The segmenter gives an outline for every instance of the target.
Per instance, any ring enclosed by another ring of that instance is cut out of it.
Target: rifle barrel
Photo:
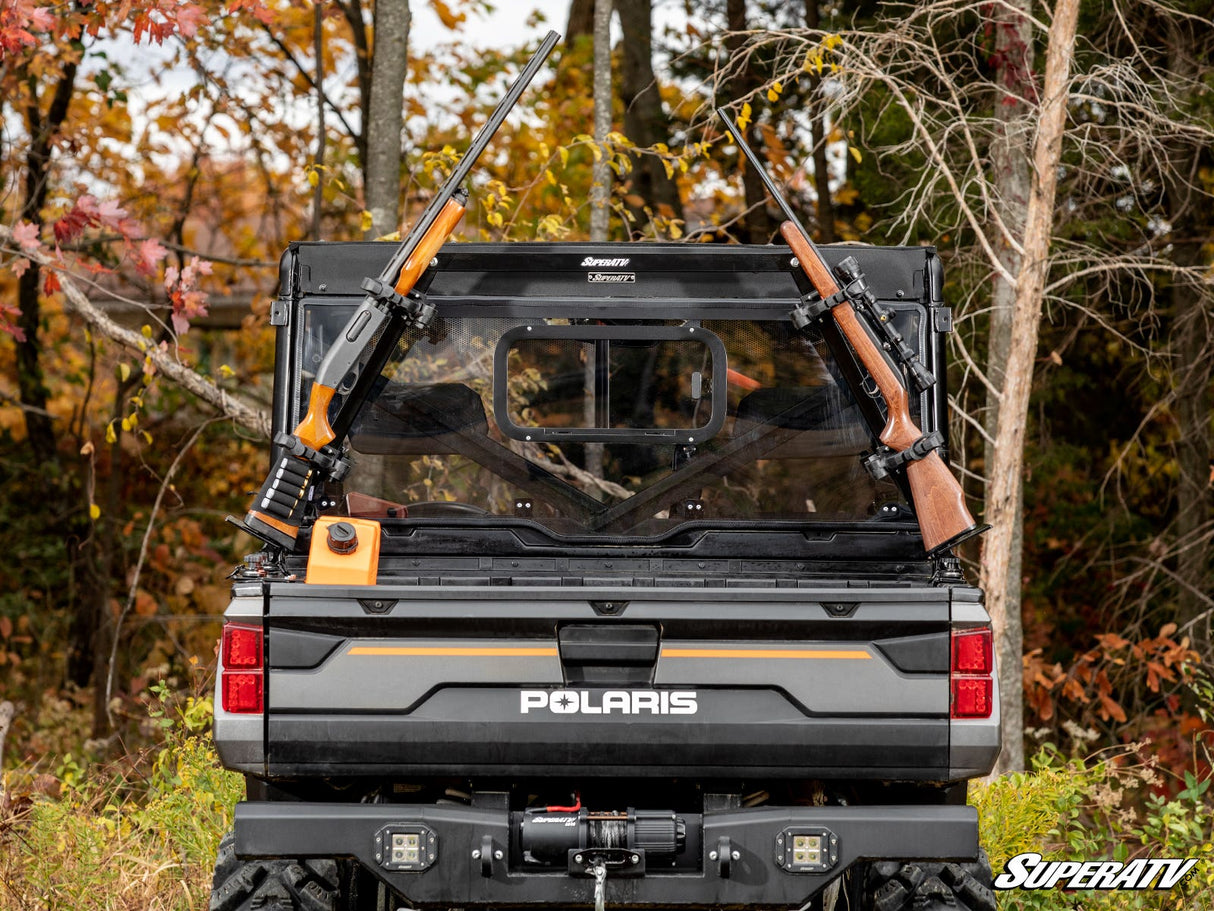
[[[511,85],[489,118],[476,135],[437,195],[433,197],[381,274],[380,280],[387,284],[395,284],[397,276],[409,255],[437,218],[447,201],[460,186],[510,111],[546,60],[561,37],[555,30],[550,30],[533,56]]]
[[[772,200],[776,202],[784,214],[785,220],[790,221],[809,239],[808,233],[788,203],[769,176],[737,126],[723,107],[717,107],[716,112],[731,134],[743,155],[747,158],[752,168],[760,178]]]

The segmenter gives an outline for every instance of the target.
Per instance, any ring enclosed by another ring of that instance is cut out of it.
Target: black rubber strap
[[[944,444],[943,437],[939,431],[933,431],[922,436],[908,447],[900,452],[894,452],[887,448],[883,448],[864,459],[864,464],[874,479],[880,480],[886,477],[893,471],[900,469],[909,462],[921,460]]]

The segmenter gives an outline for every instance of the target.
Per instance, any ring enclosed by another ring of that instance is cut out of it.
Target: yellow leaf
[[[370,230],[373,224],[373,218],[371,213],[366,210],[361,211],[360,224],[360,230],[365,233]]]
[[[748,102],[743,104],[742,110],[737,120],[737,125],[740,130],[746,130],[750,123],[751,113],[751,106]]]
[[[548,181],[551,185],[556,186],[558,182],[553,173],[550,169],[545,169],[545,175]]]
[[[235,371],[231,367],[225,364],[219,366],[219,371],[222,376],[226,378],[229,378],[235,375]]]
[[[558,149],[558,153],[560,157],[562,169],[568,166],[569,154],[569,150],[564,146],[560,146]]]
[[[153,438],[151,434],[145,430],[141,430],[140,432],[145,442],[150,446],[153,442]]]
[[[118,372],[121,380],[124,384],[129,379],[131,372],[130,365],[124,362],[118,365]]]
[[[836,190],[833,196],[836,203],[842,206],[849,206],[855,203],[859,196],[859,194],[855,187],[848,183]]]
[[[309,184],[314,188],[318,186],[319,182],[319,173],[314,169],[309,169],[307,172],[307,179]]]
[[[101,511],[98,505],[94,503],[90,503],[89,510],[90,520],[96,521],[101,516]]]
[[[113,423],[111,421],[106,427],[105,438],[107,443],[112,445],[116,442],[117,438]]]
[[[149,339],[152,337],[153,331],[150,325],[145,324],[141,328],[141,332],[144,337]]]
[[[121,422],[121,427],[124,432],[129,432],[132,428],[132,423],[130,418],[123,418]]]
[[[859,164],[862,160],[862,155],[859,149],[854,146],[850,146],[849,151],[854,160]]]
[[[541,159],[547,160],[550,156],[550,151],[546,142],[541,141],[539,145],[539,155]]]
[[[596,143],[591,146],[595,162],[598,163],[602,161],[603,157],[603,152],[599,145]]]
[[[672,179],[674,175],[674,165],[668,160],[662,159],[662,164],[665,170],[668,179]]]
[[[454,30],[466,19],[466,15],[463,11],[458,12],[454,12],[447,4],[441,0],[431,0],[431,4],[436,14],[444,26],[450,30]]]
[[[499,228],[503,226],[503,218],[501,213],[495,211],[487,215],[486,220],[491,226]]]

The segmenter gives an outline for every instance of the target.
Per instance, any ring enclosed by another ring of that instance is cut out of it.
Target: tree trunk
[[[652,61],[652,0],[616,0],[622,31],[622,54],[620,78],[620,94],[624,109],[623,132],[639,148],[649,148],[667,137],[669,121],[664,112],[654,73]],[[634,155],[630,193],[640,197],[643,205],[628,204],[636,220],[634,227],[643,226],[649,218],[644,212],[645,205],[656,214],[669,219],[683,219],[683,211],[676,181],[668,177],[662,160],[653,154]]]
[[[814,170],[814,184],[817,201],[818,242],[824,244],[834,243],[837,239],[835,228],[835,212],[830,187],[830,180],[827,150],[829,130],[826,117],[828,105],[826,97],[822,92],[822,78],[813,72],[808,75],[809,112],[813,142],[812,158]],[[820,30],[820,12],[818,0],[805,0],[805,20],[808,28],[814,31]]]
[[[323,38],[323,11],[320,3],[316,2],[314,8],[314,33],[313,48],[316,68],[317,104],[317,148],[315,156],[316,174],[317,178],[313,195],[312,224],[312,240],[321,240],[324,184],[324,165],[326,144],[325,101],[323,89],[324,77]]]
[[[739,224],[739,232],[744,242],[760,244],[770,243],[776,229],[767,211],[767,195],[760,176],[742,162],[742,170],[746,214]],[[740,68],[730,81],[728,92],[735,101],[748,95],[756,86],[749,55],[743,57],[742,49],[746,41],[747,20],[744,0],[727,0],[727,26],[726,47],[730,60],[741,61]],[[763,150],[762,136],[753,124],[742,132],[749,144],[762,158]]]
[[[999,211],[1005,231],[994,225],[990,231],[998,258],[1010,275],[1020,275],[1024,263],[1018,244],[1024,239],[1031,182],[1033,85],[1031,72],[1033,33],[1029,0],[1013,0],[1007,5],[995,5],[990,11],[995,36],[993,57],[994,79],[1000,97],[993,98],[997,130],[989,152],[995,196],[1003,202]],[[1023,487],[1015,495],[1014,514],[1007,558],[1006,586],[999,596],[1006,607],[1004,624],[997,630],[1003,738],[999,770],[1019,769],[1023,763],[1022,611]],[[994,442],[999,426],[1001,391],[1004,387],[1011,344],[1016,287],[997,273],[993,279],[986,374],[992,386],[987,391],[984,425],[988,438],[984,443],[984,464],[988,469],[995,463]]]
[[[594,24],[594,70],[593,85],[594,107],[594,137],[596,142],[603,143],[612,127],[612,97],[610,31],[612,0],[596,0]],[[597,243],[608,239],[609,216],[608,206],[611,190],[611,171],[605,154],[594,165],[592,171],[590,226],[590,239]]]
[[[594,68],[593,85],[594,107],[594,137],[596,142],[603,143],[612,127],[612,87],[610,25],[613,6],[612,0],[594,0]],[[609,205],[612,173],[605,154],[593,164],[590,194],[590,241],[605,242],[609,235]],[[587,426],[594,426],[597,417],[595,400],[598,345],[594,356],[584,364],[584,418]],[[584,453],[585,470],[595,477],[603,477],[604,447],[602,443],[586,443]]]
[[[42,272],[34,258],[30,257],[31,265],[18,280],[18,326],[25,338],[17,343],[16,360],[18,387],[29,447],[37,459],[52,460],[57,457],[56,435],[48,409],[49,395],[41,364],[41,349],[38,337],[41,321]],[[49,193],[53,141],[67,116],[77,73],[77,65],[69,62],[57,82],[47,112],[42,112],[37,95],[32,96],[26,107],[26,126],[30,142],[25,165],[25,194],[18,218],[41,227],[43,210]]]
[[[1011,337],[991,463],[987,467],[986,520],[992,525],[982,551],[982,582],[996,632],[1005,741],[996,771],[1023,768],[1021,689],[1021,652],[1019,604],[1009,602],[1010,574],[1018,563],[1021,540],[1018,526],[1023,485],[1025,431],[1043,301],[1057,182],[1078,14],[1079,0],[1057,0],[1048,36],[1046,66],[1033,151],[1033,176],[1026,214],[1022,264],[1017,276],[1011,321]]]
[[[1177,619],[1189,627],[1188,634],[1207,648],[1211,640],[1211,594],[1210,562],[1212,481],[1210,461],[1213,455],[1210,423],[1212,405],[1210,391],[1214,359],[1209,291],[1194,283],[1177,278],[1170,291],[1173,317],[1172,337],[1176,339],[1174,369],[1175,418],[1178,424],[1177,455],[1176,574],[1179,585]],[[1192,187],[1199,178],[1198,150],[1190,143],[1174,149],[1170,157],[1175,177],[1166,185],[1167,205],[1173,238],[1173,258],[1177,265],[1191,269],[1203,264],[1204,230],[1195,208]],[[1168,16],[1166,29],[1169,65],[1179,84],[1192,84],[1198,75],[1195,40],[1189,24]]]
[[[572,50],[579,37],[585,35],[593,35],[596,4],[595,0],[571,0],[566,28],[564,33],[565,47]]]
[[[357,81],[360,101],[360,109],[364,114],[357,132],[353,136],[362,173],[364,188],[368,183],[368,145],[370,100],[372,84],[372,60],[367,27],[365,23],[361,0],[341,0],[339,5],[350,29],[356,52]]]
[[[363,237],[370,239],[397,231],[400,219],[401,142],[403,123],[402,93],[407,71],[407,43],[410,24],[410,13],[407,0],[378,0],[375,6],[370,95],[365,132],[367,139],[365,206],[371,217],[371,227]]]

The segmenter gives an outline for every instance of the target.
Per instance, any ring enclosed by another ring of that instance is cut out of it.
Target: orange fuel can
[[[305,582],[309,584],[375,585],[377,578],[381,533],[380,523],[373,520],[330,516],[318,519],[313,528]]]

